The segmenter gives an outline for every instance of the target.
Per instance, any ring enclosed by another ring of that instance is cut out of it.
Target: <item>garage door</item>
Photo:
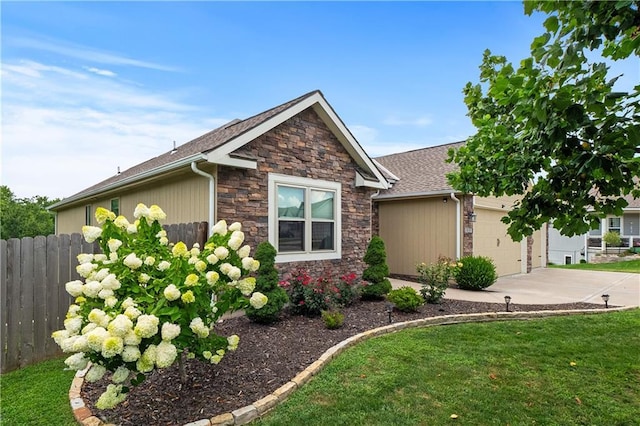
[[[538,268],[542,266],[542,247],[544,243],[543,238],[543,231],[539,230],[534,232],[532,236],[533,240],[531,262],[532,260],[532,268]]]
[[[522,272],[521,246],[521,242],[514,242],[507,233],[507,225],[501,222],[501,218],[506,214],[502,211],[482,209],[476,206],[475,212],[477,216],[474,226],[473,241],[473,251],[475,256],[484,256],[492,258],[496,266],[496,269],[499,276],[515,274]]]
[[[379,234],[384,241],[387,254],[387,261],[391,273],[416,276],[416,264],[422,262],[429,263],[436,262],[440,255],[455,258],[456,252],[456,203],[450,200],[445,203],[442,197],[437,198],[379,202]]]

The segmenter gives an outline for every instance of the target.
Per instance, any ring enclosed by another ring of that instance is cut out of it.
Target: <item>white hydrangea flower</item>
[[[117,251],[119,247],[121,247],[123,243],[121,240],[112,238],[110,240],[109,238],[108,245],[109,249],[111,252],[115,252]]]
[[[203,321],[200,317],[197,317],[192,320],[190,324],[190,328],[197,336],[201,338],[204,338],[208,337],[209,333],[209,328],[205,326],[205,325]]]
[[[136,207],[134,211],[134,218],[139,219],[143,217],[144,218],[145,218],[149,217],[150,213],[150,209],[144,204],[143,203],[139,203]]]
[[[60,346],[62,342],[66,339],[70,337],[70,334],[68,330],[64,329],[65,330],[58,330],[52,333],[52,337],[56,343]]]
[[[101,253],[97,254],[94,254],[94,261],[99,262],[103,262],[107,260],[107,256],[105,254]]]
[[[167,237],[162,237],[159,239],[159,243],[162,245],[167,246],[169,243],[169,241]]]
[[[130,307],[135,307],[136,305],[135,301],[130,297],[127,297],[123,302],[121,306],[125,310]],[[103,284],[104,286],[104,283]]]
[[[84,335],[88,333],[97,327],[98,327],[98,325],[92,322],[90,322],[82,328],[81,333]]]
[[[247,258],[245,257],[249,256],[251,249],[249,245],[245,245],[238,249],[237,252],[238,256],[242,259]]]
[[[88,382],[95,382],[101,379],[105,374],[107,370],[104,366],[97,364],[93,364],[89,370],[85,375],[84,379]]]
[[[104,289],[114,290],[118,290],[121,286],[120,282],[117,278],[115,274],[108,274],[103,280],[102,278],[101,284]]]
[[[115,383],[121,383],[125,381],[129,376],[130,372],[128,368],[124,366],[119,366],[114,372],[112,376],[111,381]]]
[[[111,335],[103,341],[101,355],[106,358],[110,358],[115,356],[121,354],[124,348],[124,342],[122,338],[118,336]]]
[[[215,224],[212,230],[213,235],[214,234],[218,234],[224,237],[227,233],[227,224],[225,220],[221,220]]]
[[[142,338],[147,338],[157,334],[158,330],[159,320],[156,316],[152,315],[142,315],[137,318],[136,324],[134,328],[135,333]]]
[[[77,316],[75,317],[68,318],[64,320],[64,327],[68,332],[69,330],[70,335],[74,335],[80,333],[80,331],[82,327],[82,318]]]
[[[251,270],[251,267],[252,269],[254,259],[251,257],[245,257],[241,259],[242,268],[246,270]]]
[[[161,331],[161,335],[163,340],[168,340],[168,341],[172,340],[177,337],[180,333],[181,330],[179,325],[171,323],[165,322],[162,326]]]
[[[215,265],[219,260],[215,254],[211,253],[213,254],[209,254],[206,258],[207,262],[212,265]]]
[[[109,263],[115,263],[119,258],[118,254],[115,252],[111,252],[109,255]]]
[[[143,284],[144,284],[148,283],[151,277],[147,274],[145,273],[141,273],[138,278],[138,281]]]
[[[233,266],[229,263],[224,263],[220,265],[220,272],[226,275],[228,275],[230,271]]]
[[[194,245],[190,251],[190,255],[194,257],[196,257],[200,255],[200,253],[199,246]]]
[[[241,223],[239,222],[235,222],[230,225],[229,224],[228,230],[232,232],[237,231],[241,231],[242,227]]]
[[[121,215],[115,218],[114,224],[119,228],[123,230],[126,230],[129,225],[129,224],[128,220],[123,216]]]
[[[115,213],[112,212],[102,207],[98,207],[95,212],[95,216],[96,220],[99,225],[103,225],[107,220],[113,220],[116,218]]]
[[[214,285],[219,279],[219,274],[215,271],[210,271],[206,273],[205,276],[209,285]]]
[[[223,260],[227,258],[229,254],[228,248],[220,246],[214,249],[214,254],[219,260]]]
[[[133,306],[130,306],[125,309],[124,314],[124,315],[128,317],[129,319],[134,320],[139,317],[142,313],[139,309]]]
[[[127,345],[134,345],[136,346],[140,344],[142,340],[142,338],[136,334],[133,330],[130,330],[124,337],[124,344]]]
[[[98,265],[91,263],[82,263],[75,268],[77,272],[81,277],[86,278],[96,269]]]
[[[244,296],[250,296],[253,292],[255,288],[256,280],[256,279],[252,277],[248,277],[237,282],[237,287],[241,292]]]
[[[250,301],[251,306],[255,308],[255,309],[259,309],[263,307],[268,301],[268,297],[263,294],[259,292],[256,292],[251,296]]]
[[[68,319],[69,318],[78,316],[79,311],[80,313],[81,308],[80,306],[75,304],[71,304],[69,307],[67,314]]]
[[[89,321],[96,324],[101,327],[107,327],[111,319],[104,311],[96,308],[95,308],[90,311],[88,318]]]
[[[174,284],[170,284],[164,289],[163,293],[166,299],[170,301],[172,301],[176,300],[181,297],[181,293],[179,290]]]
[[[100,298],[104,300],[114,296],[114,294],[113,290],[103,288],[103,289],[99,291],[98,296]]]
[[[108,331],[104,328],[100,326],[98,326],[86,334],[87,341],[90,348],[95,351],[101,351],[102,347],[102,344],[106,338],[110,335]]]
[[[138,268],[143,264],[142,260],[137,257],[136,254],[132,252],[123,260],[123,264],[133,270],[134,270]]]
[[[156,234],[156,238],[158,238],[167,237],[167,233],[166,230],[162,229]]]
[[[102,230],[101,228],[92,226],[86,226],[86,225],[82,227],[82,233],[84,238],[88,243],[92,243],[98,238],[101,236]]]
[[[84,356],[84,353],[80,352],[70,356],[66,358],[64,362],[69,369],[77,371],[86,368],[88,361]]]
[[[64,353],[75,352],[73,348],[75,343],[81,336],[77,335],[73,335],[63,340],[60,345],[61,348]]]
[[[148,266],[151,266],[155,264],[156,259],[152,256],[147,256],[144,261],[144,264]]]
[[[234,335],[227,337],[228,345],[228,350],[233,351],[234,351],[237,349],[239,342],[239,336],[235,335]]]
[[[100,396],[96,402],[96,408],[100,409],[100,410],[113,408],[125,399],[126,399],[127,393],[122,393],[123,386],[119,385],[109,384],[106,391]]]
[[[198,261],[194,264],[195,268],[198,272],[203,272],[206,270],[207,266],[207,265],[204,261],[200,260],[196,260]]]
[[[97,281],[101,281],[105,279],[109,274],[109,270],[107,268],[103,268],[96,272],[95,275],[91,278]]]
[[[92,262],[94,259],[94,255],[92,254],[80,253],[82,254],[77,255],[77,259],[79,264],[83,264]]]
[[[152,205],[149,209],[149,211],[148,218],[152,221],[161,221],[166,219],[166,214],[160,207],[156,205]]]
[[[167,270],[171,265],[169,261],[163,260],[157,265],[157,269],[162,272],[163,271]]]
[[[155,365],[157,348],[154,344],[147,346],[147,348],[138,360],[136,364],[137,370],[141,372],[148,372],[153,370]]]
[[[227,275],[227,276],[233,280],[238,280],[242,275],[240,268],[233,266],[232,266]]]
[[[156,356],[156,366],[159,368],[165,368],[171,366],[175,360],[177,356],[177,348],[171,343],[165,340],[164,340],[157,345]]]
[[[100,282],[96,281],[87,281],[83,286],[83,293],[86,297],[95,298],[97,297],[99,292],[102,290],[102,286]]]
[[[130,234],[136,234],[137,232],[137,226],[134,222],[133,224],[129,224],[127,227],[127,233]]]
[[[118,302],[118,300],[117,298],[112,296],[113,297],[109,297],[104,301],[104,305],[109,308],[113,308]]]
[[[190,253],[187,249],[187,247],[184,243],[184,242],[181,241],[179,242],[173,246],[172,251],[172,255],[175,257],[186,257],[184,258],[190,257]]]
[[[188,264],[193,265],[199,261],[198,257],[192,256],[191,256],[188,261]]]
[[[67,282],[65,285],[65,289],[67,293],[74,297],[77,297],[83,294],[83,285],[82,281],[78,280],[74,280],[74,281]]]
[[[107,330],[113,335],[117,336],[122,337],[126,336],[129,331],[133,328],[133,323],[131,319],[127,316],[123,314],[119,314],[108,324]]]
[[[126,362],[134,362],[138,360],[140,358],[141,354],[137,344],[135,345],[129,345],[125,346],[121,355],[123,361]]]
[[[230,248],[236,251],[240,248],[243,242],[245,237],[243,232],[241,231],[234,231],[231,236],[228,244]]]

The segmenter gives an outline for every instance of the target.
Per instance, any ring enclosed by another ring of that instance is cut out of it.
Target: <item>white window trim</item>
[[[269,241],[277,250],[278,244],[277,187],[278,184],[305,187],[311,189],[335,191],[335,250],[318,252],[309,251],[292,253],[278,253],[275,260],[276,263],[280,263],[302,261],[311,261],[337,259],[341,259],[342,224],[341,223],[341,183],[284,175],[270,173],[268,177],[268,227]]]

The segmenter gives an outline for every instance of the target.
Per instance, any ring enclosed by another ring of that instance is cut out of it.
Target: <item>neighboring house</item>
[[[623,216],[616,216],[610,215],[600,221],[599,227],[585,234],[571,237],[564,236],[551,226],[549,228],[549,261],[555,264],[562,264],[577,263],[583,259],[588,262],[597,254],[603,253],[606,248],[601,237],[609,231],[614,231],[620,234],[623,248],[640,247],[640,200],[629,196],[624,197],[629,204],[623,210]]]
[[[515,242],[507,235],[507,225],[500,221],[514,203],[515,198],[478,197],[463,194],[453,189],[447,182],[446,174],[455,170],[456,166],[446,162],[448,149],[460,147],[465,142],[460,142],[379,157],[375,159],[392,184],[390,189],[382,190],[373,197],[375,214],[374,232],[379,234],[385,242],[389,266],[392,274],[416,276],[416,264],[423,262],[429,263],[437,261],[439,255],[454,259],[467,255],[489,256],[493,259],[499,276],[528,272],[532,269],[546,265],[546,232],[537,231],[534,235],[520,242]]]
[[[362,259],[371,236],[371,195],[388,187],[388,182],[319,91],[315,91],[244,120],[235,120],[157,157],[135,166],[59,202],[50,208],[56,213],[56,233],[79,232],[82,225],[93,223],[95,208],[102,206],[130,218],[137,203],[158,204],[168,215],[167,223],[206,221],[212,226],[217,220],[241,221],[247,242],[255,248],[260,241],[269,240],[277,249],[277,262],[291,262],[314,273],[331,269],[361,273],[363,268]]]

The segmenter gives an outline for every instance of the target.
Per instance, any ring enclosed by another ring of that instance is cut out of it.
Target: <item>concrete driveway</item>
[[[480,291],[461,290],[454,288],[447,289],[445,298],[461,300],[504,303],[504,295],[512,296],[512,304],[552,304],[582,302],[604,304],[601,295],[610,294],[609,304],[613,306],[640,306],[640,274],[623,273],[619,272],[587,271],[552,268],[539,268],[534,270],[529,274],[521,274],[503,277],[499,278],[497,282],[487,289]],[[421,285],[395,279],[391,279],[394,289],[407,284],[419,290]]]

